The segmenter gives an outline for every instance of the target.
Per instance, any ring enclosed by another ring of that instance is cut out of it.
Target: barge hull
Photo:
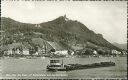
[[[64,68],[58,69],[51,68],[47,67],[48,70],[51,71],[70,71],[75,70],[88,69],[96,68],[107,67],[115,66],[115,63],[113,62],[103,62],[99,63],[96,63],[83,65],[79,64],[72,64],[64,65]],[[69,65],[70,65],[70,66],[69,67]]]

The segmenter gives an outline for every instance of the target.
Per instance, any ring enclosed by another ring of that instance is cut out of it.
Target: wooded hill
[[[80,22],[75,20],[71,20],[69,19],[65,16],[61,16],[51,21],[45,22],[38,24],[23,23],[21,22],[16,21],[10,18],[1,17],[1,27],[2,31],[4,31],[2,35],[4,35],[4,37],[2,39],[0,44],[2,45],[6,45],[11,44],[15,42],[26,42],[31,45],[33,37],[34,38],[40,38],[46,41],[49,41],[54,42],[61,46],[65,49],[77,50],[78,49],[83,49],[89,46],[92,48],[102,48],[111,49],[122,50],[117,47],[113,45],[105,39],[103,38],[102,34],[97,34],[91,30],[88,29],[85,25]]]

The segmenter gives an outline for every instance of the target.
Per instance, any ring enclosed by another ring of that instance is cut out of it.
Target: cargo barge
[[[47,70],[52,71],[68,71],[75,70],[86,69],[95,68],[106,67],[115,66],[115,63],[110,61],[108,62],[102,62],[98,63],[86,64],[82,65],[84,64],[70,64],[64,65],[62,60],[62,63],[60,63],[60,60],[50,60],[50,65],[47,66]]]

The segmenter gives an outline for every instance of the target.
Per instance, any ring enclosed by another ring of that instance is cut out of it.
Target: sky
[[[125,1],[2,1],[1,8],[1,16],[4,17],[9,17],[17,21],[23,22],[26,23],[32,23],[36,24],[53,20],[60,16],[62,16],[66,14],[67,18],[71,19],[72,20],[76,20],[84,24],[88,28],[96,33],[98,33],[102,34],[105,39],[112,43],[114,42],[122,44],[123,43],[127,43],[127,2]]]

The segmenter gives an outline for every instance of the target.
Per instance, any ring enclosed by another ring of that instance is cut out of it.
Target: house
[[[112,50],[111,53],[114,54],[120,54],[122,53],[116,50]]]
[[[21,55],[21,54],[25,55],[29,55],[29,50],[26,46],[21,43],[14,43],[10,44],[6,46],[6,50],[3,52],[8,55],[12,54],[16,54]]]
[[[34,54],[32,55],[39,55],[39,53],[37,52]]]
[[[55,51],[55,53],[53,54],[60,55],[68,55],[68,50],[61,50],[59,51]]]
[[[71,55],[74,55],[74,51],[73,52],[72,50]]]
[[[5,54],[9,55],[14,53],[13,52],[12,50],[7,50],[9,51],[5,51],[4,55]],[[6,52],[7,52],[7,53],[6,54]]]
[[[17,54],[21,54],[22,52],[21,53],[20,49],[16,49],[15,53]]]
[[[116,50],[112,50],[111,52],[112,54],[116,54],[117,51]]]
[[[94,55],[97,55],[97,51],[95,49],[93,52]]]
[[[127,52],[126,51],[122,51],[122,54],[127,55]]]
[[[68,50],[63,49],[58,43],[54,42],[46,42],[49,43],[52,48],[52,50],[56,50],[54,51],[49,52],[52,54],[61,55],[68,55]]]
[[[26,55],[31,55],[29,53],[29,49],[23,49],[23,53],[21,54]]]

